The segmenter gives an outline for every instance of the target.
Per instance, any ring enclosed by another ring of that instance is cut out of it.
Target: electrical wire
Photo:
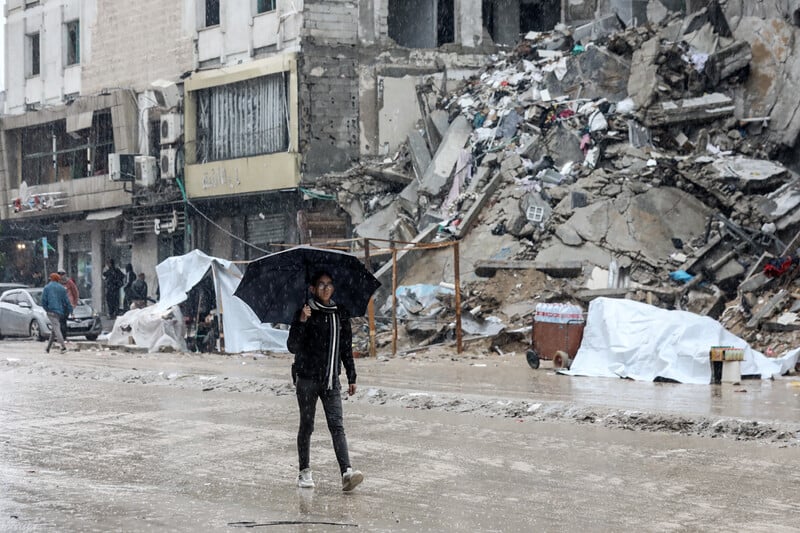
[[[241,238],[222,227],[216,223],[189,200],[185,199],[186,204],[190,206],[195,212],[220,231],[245,245],[257,250],[266,254],[270,254],[271,252],[260,247]]]

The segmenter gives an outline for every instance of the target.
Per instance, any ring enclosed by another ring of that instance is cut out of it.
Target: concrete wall
[[[305,2],[303,55],[300,65],[300,147],[304,157],[303,168],[304,178],[311,179],[326,172],[347,169],[359,155],[358,115],[359,111],[358,84],[359,50],[357,49],[360,19],[358,2],[345,0],[315,0]]]
[[[355,0],[305,0],[303,16],[303,37],[317,44],[327,43],[336,44],[347,44],[354,45],[358,43],[359,23],[359,2]]]
[[[482,15],[481,1],[474,1],[462,0],[455,3],[455,32],[456,42],[465,47],[476,47],[483,44]]]
[[[278,0],[275,11],[257,14],[255,8],[256,4],[255,0],[240,0],[221,2],[220,25],[204,28],[200,0],[183,0],[195,5],[188,17],[191,32],[197,31],[197,49],[196,66],[231,65],[245,62],[254,57],[262,57],[268,54],[283,51],[298,51],[303,20],[303,0],[288,1]]]
[[[302,170],[305,178],[312,178],[326,172],[347,169],[359,155],[358,117],[359,113],[358,78],[358,51],[353,46],[318,46],[310,43],[305,44],[300,71],[300,145],[304,158]]]
[[[194,64],[193,55],[194,14],[187,12],[188,1],[138,0],[134,2],[97,1],[97,22],[89,27],[87,23],[85,33],[91,35],[91,54],[83,64],[83,90],[87,95],[109,87],[122,87],[140,90],[148,88],[151,82],[161,78],[176,81],[181,73],[191,70]]]
[[[91,36],[87,29],[95,24],[95,0],[64,0],[43,2],[28,9],[24,9],[24,0],[8,0],[6,8],[6,60],[5,85],[7,93],[7,112],[11,114],[25,113],[26,104],[55,105],[63,103],[65,95],[76,94],[82,91],[81,80],[81,71],[86,60],[90,56]],[[65,66],[64,33],[64,24],[77,19],[81,20],[81,41],[80,45],[81,61],[79,65]],[[40,33],[40,73],[36,76],[26,77],[26,34]]]

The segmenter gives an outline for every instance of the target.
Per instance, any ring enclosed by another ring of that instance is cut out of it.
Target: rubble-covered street
[[[461,279],[466,287],[463,309],[479,321],[493,316],[505,331],[485,347],[509,350],[521,349],[513,332],[529,326],[537,302],[577,303],[585,310],[597,296],[628,298],[665,308],[686,310],[714,318],[761,353],[777,356],[800,345],[800,293],[796,289],[800,235],[798,177],[793,150],[800,128],[792,91],[800,68],[792,53],[799,29],[780,16],[780,10],[738,2],[710,2],[708,7],[685,16],[669,11],[658,0],[648,3],[648,23],[626,28],[614,14],[578,28],[560,25],[550,32],[529,32],[512,51],[491,56],[485,69],[448,94],[433,84],[417,88],[420,106],[429,112],[398,152],[319,181],[317,192],[330,194],[351,215],[357,236],[418,243],[457,239],[461,241]],[[452,339],[453,307],[446,297],[431,310],[413,304],[407,346]],[[452,252],[432,249],[404,263],[401,286],[453,284]],[[390,270],[384,269],[383,285],[391,286]],[[437,325],[418,328],[426,320]]]
[[[250,525],[316,531],[353,527],[373,531],[524,531],[540,529],[634,529],[648,531],[711,529],[761,531],[794,528],[797,507],[789,497],[798,481],[791,465],[798,461],[797,380],[755,381],[739,386],[710,387],[560,376],[547,369],[531,370],[521,355],[489,356],[424,350],[398,358],[359,359],[359,392],[345,402],[345,417],[353,462],[365,472],[366,480],[353,494],[341,493],[328,435],[320,418],[311,455],[318,486],[312,491],[296,489],[295,425],[296,403],[288,372],[289,356],[140,353],[84,347],[63,355],[42,356],[40,342],[4,342],[0,344],[0,481],[0,529],[11,531],[110,530],[223,530]]]

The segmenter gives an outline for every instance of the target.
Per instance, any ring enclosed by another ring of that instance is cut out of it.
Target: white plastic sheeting
[[[572,375],[604,377],[618,377],[650,381],[658,377],[694,384],[709,384],[711,379],[711,366],[709,360],[709,351],[712,346],[731,346],[744,349],[744,360],[741,364],[741,375],[759,375],[764,379],[783,374],[796,364],[800,349],[793,350],[778,358],[768,358],[753,349],[743,340],[724,329],[720,323],[710,318],[683,311],[666,310],[638,302],[621,299],[597,298],[590,303],[581,345],[567,374]]]
[[[168,347],[176,351],[187,351],[185,340],[186,333],[182,314],[177,306],[165,311],[154,306],[131,310],[116,319],[112,330],[108,336],[107,341],[108,345],[129,345],[132,338],[134,344],[138,346],[146,346],[150,352],[156,352]]]
[[[187,294],[211,268],[217,299],[217,311],[222,317],[222,330],[224,334],[224,352],[237,353],[249,351],[262,351],[285,352],[288,331],[276,329],[261,322],[249,306],[233,294],[243,275],[238,267],[230,261],[209,256],[197,249],[186,254],[168,258],[156,267],[161,299],[154,305],[141,310],[130,311],[117,319],[109,339],[126,339],[131,335],[138,346],[147,346],[150,351],[156,351],[161,347],[152,341],[160,338],[151,330],[165,327],[158,324],[158,320],[171,321],[170,314],[180,316],[177,306],[187,299]],[[180,330],[166,326],[166,330],[178,336],[176,349],[186,350],[182,325]],[[166,341],[160,339],[161,345]]]

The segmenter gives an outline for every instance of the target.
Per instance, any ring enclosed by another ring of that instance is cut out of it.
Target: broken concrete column
[[[504,179],[504,175],[497,171],[482,191],[476,200],[463,216],[456,232],[456,237],[461,238],[465,236],[473,224],[483,208],[497,189]]]
[[[414,169],[417,180],[421,180],[425,172],[431,161],[431,155],[425,139],[420,132],[416,130],[412,130],[408,135],[408,148],[411,155],[412,165]]]
[[[449,127],[448,113],[441,109],[436,109],[430,113],[426,120],[426,128],[429,138],[428,139],[431,151],[436,152]]]
[[[438,196],[446,185],[452,173],[458,159],[472,132],[472,128],[463,115],[459,115],[450,126],[430,164],[426,170],[419,188],[419,193],[431,196]]]

